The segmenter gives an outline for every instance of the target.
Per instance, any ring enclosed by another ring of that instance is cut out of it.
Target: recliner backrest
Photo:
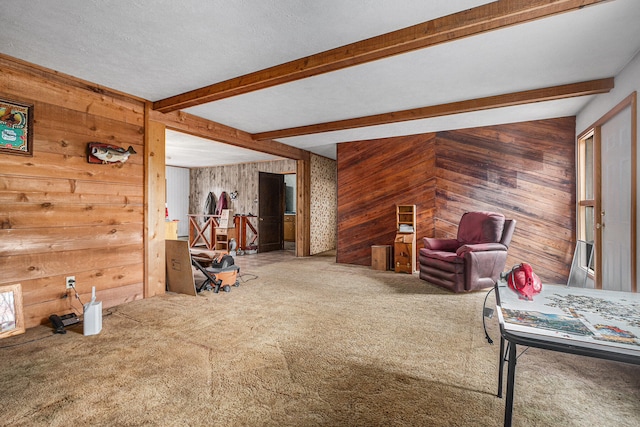
[[[461,219],[458,228],[457,240],[462,244],[496,243],[502,241],[503,237],[503,231],[505,223],[505,218],[503,214],[491,212],[478,211],[476,212],[466,212]]]
[[[503,233],[500,243],[504,245],[508,248],[510,244],[512,237],[514,233],[516,224],[516,220],[512,219],[507,219],[504,224]]]

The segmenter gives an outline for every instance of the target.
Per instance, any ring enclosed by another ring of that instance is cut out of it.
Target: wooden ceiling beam
[[[182,109],[254,91],[353,66],[471,36],[578,9],[608,0],[501,0],[381,35],[322,52],[204,87],[157,101],[153,103],[153,109],[165,113]]]
[[[511,106],[597,94],[609,92],[614,86],[614,78],[596,80],[505,94],[455,102],[355,118],[278,130],[252,134],[254,140],[267,140],[356,128],[443,116]]]
[[[150,120],[156,121],[164,124],[168,130],[169,129],[231,145],[281,157],[298,160],[308,160],[310,155],[308,151],[274,141],[265,139],[258,141],[252,138],[249,133],[215,122],[183,112],[175,112],[164,114],[154,111],[150,111]]]

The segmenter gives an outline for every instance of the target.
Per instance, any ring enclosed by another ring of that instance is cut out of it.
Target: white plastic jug
[[[83,332],[85,336],[99,334],[102,328],[102,302],[96,302],[95,285],[92,289],[92,300],[88,303],[84,304],[83,327]]]

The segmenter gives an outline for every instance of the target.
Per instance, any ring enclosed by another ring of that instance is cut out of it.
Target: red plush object
[[[512,269],[508,274],[507,279],[508,287],[518,293],[520,298],[523,299],[533,301],[533,296],[540,293],[542,289],[542,284],[540,279],[533,271],[531,266],[527,263],[523,263],[512,268]]]

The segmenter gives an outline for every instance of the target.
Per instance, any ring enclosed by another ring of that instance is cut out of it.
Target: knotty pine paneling
[[[575,236],[575,117],[564,118],[458,130],[413,136],[338,144],[338,230],[337,261],[344,263],[370,265],[370,245],[391,244],[395,231],[395,204],[417,204],[417,233],[418,247],[422,246],[422,237],[456,237],[458,221],[464,212],[474,210],[490,210],[504,213],[506,217],[518,220],[506,266],[525,261],[531,263],[544,282],[566,282]]]
[[[58,226],[39,227],[38,234],[34,236],[34,228],[22,228],[0,229],[0,256],[4,256],[45,252],[51,250],[73,250],[102,249],[106,247],[136,244],[140,242],[140,233],[139,224],[129,223],[130,224],[107,225],[75,225],[70,227]],[[86,235],[92,235],[93,239],[87,239]]]
[[[353,264],[371,265],[371,245],[392,245],[396,233],[395,204],[408,204],[417,206],[417,237],[429,234],[433,230],[432,216],[435,196],[434,143],[436,134],[426,134],[401,138],[395,138],[339,144],[337,148],[338,190],[338,225],[337,262]]]
[[[144,126],[144,102],[127,95],[87,82],[44,69],[0,54],[0,79],[3,83],[2,92],[6,94],[17,94],[27,102],[39,102],[76,111],[88,113],[88,115],[112,119],[119,123]]]
[[[26,327],[48,322],[48,316],[53,313],[82,312],[81,304],[65,290],[65,276],[76,276],[78,290],[83,301],[89,301],[92,286],[96,286],[98,298],[105,308],[143,297],[144,269],[144,104],[141,100],[0,55],[0,97],[34,104],[33,157],[0,154],[0,285],[22,283]],[[127,148],[130,144],[137,152],[124,164],[89,164],[86,159],[87,143],[96,141]]]

